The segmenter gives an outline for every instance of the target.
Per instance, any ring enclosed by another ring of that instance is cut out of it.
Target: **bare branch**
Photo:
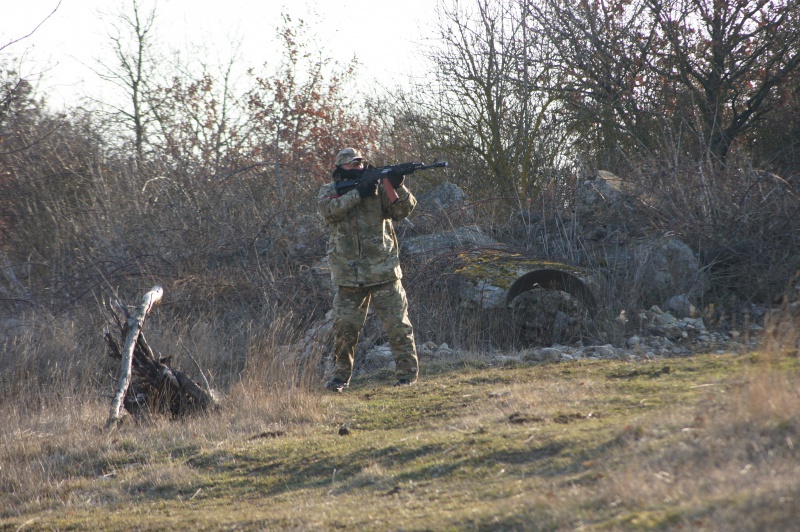
[[[27,34],[21,37],[12,40],[4,45],[0,46],[0,52],[7,47],[12,45],[25,39],[33,35],[52,15],[56,13],[61,4],[62,0],[59,0],[56,6],[49,15],[48,15],[31,31]]]

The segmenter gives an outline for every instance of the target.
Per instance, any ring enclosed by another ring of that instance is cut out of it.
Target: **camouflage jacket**
[[[370,286],[398,280],[402,275],[399,261],[398,244],[392,221],[399,221],[411,213],[417,202],[415,198],[405,186],[400,186],[396,191],[399,198],[394,204],[390,203],[382,185],[378,185],[378,196],[362,199],[356,189],[341,195],[337,194],[333,183],[328,183],[319,190],[318,207],[320,215],[331,228],[327,251],[333,284],[340,286]]]

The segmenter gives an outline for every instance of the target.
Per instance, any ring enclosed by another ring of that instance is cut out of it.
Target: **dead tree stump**
[[[178,418],[207,411],[216,405],[210,389],[204,390],[183,372],[170,367],[171,357],[162,357],[154,352],[145,339],[142,329],[146,316],[155,304],[159,302],[163,293],[161,287],[156,286],[146,294],[140,306],[132,316],[128,310],[116,301],[111,307],[112,315],[120,331],[123,346],[108,330],[104,336],[111,358],[120,361],[120,371],[106,428],[116,425],[123,415],[122,408],[137,420],[147,419],[154,415],[161,415]]]

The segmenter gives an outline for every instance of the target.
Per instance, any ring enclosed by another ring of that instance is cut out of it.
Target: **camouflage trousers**
[[[355,287],[339,286],[333,302],[334,320],[333,328],[334,338],[334,364],[333,377],[348,383],[352,375],[355,351],[359,335],[365,323],[368,309],[371,303],[389,338],[390,346],[396,365],[396,374],[399,379],[416,379],[418,372],[418,360],[414,340],[412,325],[408,316],[408,303],[405,292],[400,280],[369,287]]]

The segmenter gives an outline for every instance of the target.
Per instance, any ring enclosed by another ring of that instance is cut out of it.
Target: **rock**
[[[655,315],[654,320],[657,325],[661,327],[664,327],[675,324],[677,323],[677,319],[672,315],[666,312],[662,312]],[[659,307],[653,307],[657,309]]]
[[[595,179],[585,181],[578,186],[575,192],[576,215],[585,218],[595,217],[599,210],[605,210],[613,207],[619,203],[624,194],[620,191],[616,176],[608,172],[603,172],[601,178],[599,174]],[[611,179],[605,179],[605,177],[614,177]]]
[[[596,299],[601,280],[591,272],[578,267],[558,262],[530,258],[515,252],[494,248],[465,251],[458,254],[455,261],[452,281],[463,300],[481,308],[505,308],[508,303],[529,290],[539,288],[565,292],[576,298],[583,305],[594,310],[597,304]],[[501,297],[503,293],[507,294],[505,300]]]
[[[421,358],[434,358],[436,350],[439,348],[434,342],[429,341],[417,347],[418,356]]]
[[[708,280],[701,268],[700,261],[690,247],[679,239],[673,237],[662,240],[651,240],[645,241],[636,246],[633,253],[634,264],[632,266],[638,273],[641,285],[642,300],[645,305],[661,301],[669,294],[685,294],[689,297],[702,295],[709,286]]]
[[[671,314],[663,311],[658,306],[654,305],[648,311],[638,312],[636,315],[636,324],[640,328],[641,332],[651,337],[662,338],[663,342],[675,341],[681,339],[689,326],[687,322],[678,320]]]
[[[448,343],[442,343],[436,350],[434,354],[435,358],[447,358],[452,357],[455,353],[455,351],[449,347]]]
[[[472,211],[467,205],[466,196],[462,189],[452,183],[447,182],[433,189],[417,195],[417,205],[411,216],[413,234],[431,234],[440,232],[465,225],[474,217]]]
[[[664,304],[664,310],[671,313],[677,318],[696,317],[698,313],[696,307],[692,304],[687,295],[683,294],[674,296],[667,300]]]
[[[616,349],[610,344],[605,345],[597,345],[587,346],[579,350],[577,354],[581,357],[592,359],[615,359],[620,357]]]
[[[477,226],[465,226],[452,231],[447,231],[439,233],[414,237],[403,240],[401,247],[401,253],[410,256],[438,255],[455,250],[463,249],[465,250],[480,247],[487,247],[500,246],[497,241],[483,234]]]
[[[570,343],[580,340],[584,331],[588,330],[590,321],[586,310],[577,299],[564,292],[557,290],[534,289],[522,293],[512,301],[512,314],[515,326],[519,328],[526,340],[536,345],[551,345],[555,343]]]
[[[618,357],[617,351],[611,344],[605,344],[607,345],[596,346],[595,351],[595,355],[600,358],[607,359],[612,359]]]
[[[520,353],[520,359],[525,362],[558,362],[562,360],[562,349],[553,347],[547,348],[538,348],[525,350]]]
[[[574,214],[584,239],[589,242],[596,242],[599,249],[595,250],[600,259],[604,259],[610,255],[625,251],[621,245],[627,240],[628,234],[637,232],[647,224],[647,218],[640,212],[642,203],[634,196],[623,190],[621,179],[609,172],[599,171],[596,177],[580,182],[574,193]]]
[[[297,363],[304,362],[315,356],[319,356],[324,359],[332,350],[333,342],[333,311],[331,310],[326,313],[325,318],[317,321],[305,332],[303,339],[291,345],[281,346],[279,348],[285,358],[293,360]]]
[[[688,317],[681,320],[687,328],[693,328],[700,331],[700,330],[704,331],[706,329],[705,324],[702,318],[688,318]]]
[[[374,346],[365,353],[364,360],[365,365],[379,368],[388,366],[393,359],[391,348],[387,345],[383,345],[379,346]]]
[[[488,280],[481,282],[474,283],[464,280],[457,283],[458,291],[463,303],[467,303],[466,307],[476,307],[486,309],[501,309],[506,307],[506,300],[507,293],[505,289],[494,285]]]
[[[419,195],[417,198],[418,203],[416,209],[429,212],[446,211],[455,208],[459,208],[464,206],[466,201],[466,195],[461,188],[451,182],[446,182],[438,187]]]

